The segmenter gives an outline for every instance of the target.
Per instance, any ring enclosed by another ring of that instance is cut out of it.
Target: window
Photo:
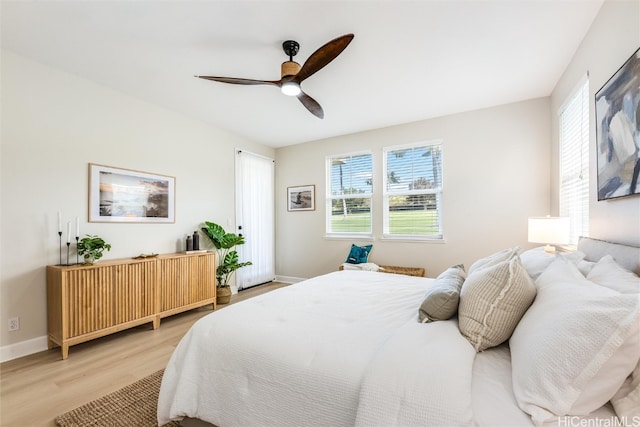
[[[559,113],[559,129],[560,167],[559,216],[570,217],[570,240],[572,244],[577,244],[579,236],[588,236],[589,228],[589,102],[588,98],[589,90],[588,80],[585,80],[565,104]]]
[[[329,181],[327,185],[328,192],[327,197],[327,221],[326,228],[328,234],[363,235],[371,236],[372,231],[371,208],[372,186],[372,153],[358,153],[353,155],[327,156],[327,177]]]
[[[388,147],[383,150],[383,175],[384,183],[383,202],[384,206],[383,233],[385,237],[393,237],[439,239],[443,237],[441,221],[442,171],[442,147],[441,141],[400,146]]]

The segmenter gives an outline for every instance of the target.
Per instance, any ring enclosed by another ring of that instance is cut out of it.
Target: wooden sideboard
[[[210,304],[216,309],[216,254],[212,252],[191,254],[169,254],[151,258],[102,261],[93,265],[47,266],[48,345],[50,349],[60,345],[63,359],[67,359],[70,346],[84,342],[146,323],[152,323],[155,330],[159,327],[161,318]]]

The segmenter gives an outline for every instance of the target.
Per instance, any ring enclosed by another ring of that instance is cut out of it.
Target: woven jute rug
[[[163,370],[155,373],[121,389],[57,417],[56,424],[61,427],[133,427],[157,427],[157,404]],[[178,423],[171,422],[162,427],[180,427]]]

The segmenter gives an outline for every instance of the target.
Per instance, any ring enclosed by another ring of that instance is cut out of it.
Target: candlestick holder
[[[79,243],[79,236],[77,236],[75,237],[76,241],[76,264],[79,264],[79,247],[78,249]]]
[[[67,266],[71,265],[69,263],[69,258],[70,246],[71,244],[69,240],[66,244],[67,246],[67,261],[66,266]]]
[[[58,231],[59,239],[59,264],[57,265],[62,265],[62,231]]]

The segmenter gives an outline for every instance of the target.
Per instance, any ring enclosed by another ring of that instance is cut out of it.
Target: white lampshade
[[[551,248],[550,244],[568,244],[570,241],[570,223],[568,217],[532,217],[528,219],[528,241],[535,243],[543,243],[548,246],[544,249],[548,252],[554,252],[556,248]]]

